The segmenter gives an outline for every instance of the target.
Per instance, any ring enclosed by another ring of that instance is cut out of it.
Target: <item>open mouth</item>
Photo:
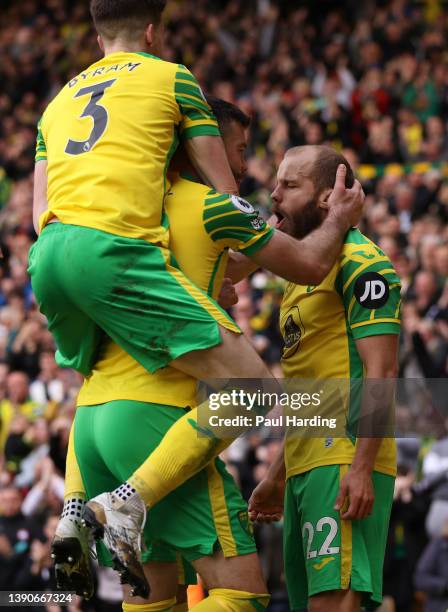
[[[275,212],[275,216],[277,220],[275,227],[277,230],[282,231],[283,228],[286,220],[284,216],[279,212]]]

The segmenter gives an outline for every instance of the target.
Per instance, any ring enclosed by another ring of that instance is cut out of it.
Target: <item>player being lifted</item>
[[[225,156],[216,122],[193,76],[185,68],[158,59],[163,29],[160,21],[165,2],[153,0],[92,0],[91,9],[105,57],[70,81],[48,106],[40,122],[35,173],[34,217],[41,233],[30,254],[30,271],[34,293],[56,341],[58,362],[88,375],[95,361],[101,336],[105,333],[151,373],[169,364],[196,379],[273,378],[269,371],[229,317],[214,300],[191,283],[176,266],[168,249],[169,230],[162,205],[166,194],[166,171],[180,135],[200,176],[221,192],[233,192],[236,187]],[[129,505],[143,509],[135,518],[137,529],[128,531],[131,550],[137,551],[144,505],[151,506],[207,464],[211,456],[220,452],[219,440],[198,436],[191,416],[179,420],[146,464],[143,478],[137,474],[128,483],[132,498],[124,500],[114,493],[109,496],[96,517],[103,522],[127,513]],[[293,282],[318,283],[325,277],[338,256],[346,230],[359,219],[364,195],[359,184],[346,191],[341,174],[337,188],[328,199],[329,213],[321,227],[298,245],[291,237],[277,232],[253,258],[258,262],[261,254],[277,262],[271,269]]]

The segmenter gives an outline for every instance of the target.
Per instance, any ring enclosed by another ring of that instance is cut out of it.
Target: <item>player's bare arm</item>
[[[258,264],[257,264],[248,257],[242,253],[230,251],[226,271],[226,276],[232,280],[233,284],[236,284],[260,268]],[[267,224],[274,228],[277,223],[277,219],[275,215],[273,215],[268,219]]]
[[[255,263],[248,257],[241,253],[230,252],[226,270],[226,276],[231,279],[234,284],[239,282],[254,272],[259,269],[259,265]]]
[[[47,168],[48,162],[43,160],[36,162],[35,166],[34,179],[33,210],[33,223],[36,234],[39,234],[39,217],[48,209],[47,194]]]
[[[238,189],[234,177],[227,158],[223,142],[220,137],[212,136],[199,136],[185,141],[185,144],[189,157],[198,173],[205,183],[214,187],[216,191],[223,193],[238,194]]]
[[[254,490],[250,498],[248,505],[250,520],[255,521],[268,523],[279,520],[283,514],[286,471],[284,457],[284,443],[283,443],[274,461],[270,466],[266,475]]]
[[[362,212],[365,196],[360,183],[356,180],[352,188],[345,188],[346,168],[342,163],[338,168],[334,188],[328,198],[328,214],[320,227],[301,240],[293,238],[283,231],[276,231],[269,243],[249,258],[239,254],[232,254],[225,274],[232,279],[234,283],[238,282],[261,266],[293,283],[316,285],[320,284],[330,271],[340,253],[346,232],[359,222]],[[289,188],[280,182],[273,196],[280,190]]]
[[[334,509],[341,511],[341,518],[345,520],[353,520],[365,518],[371,513],[374,502],[374,493],[372,481],[372,474],[377,454],[382,442],[383,438],[379,437],[369,438],[360,436],[357,441],[356,452],[351,467],[342,481]],[[366,380],[371,379],[383,380],[396,378],[398,369],[397,359],[398,345],[398,335],[380,335],[360,339],[356,341],[356,346],[366,371]],[[368,411],[369,394],[365,393],[363,399],[362,412]],[[386,392],[384,401],[390,403],[390,398]]]

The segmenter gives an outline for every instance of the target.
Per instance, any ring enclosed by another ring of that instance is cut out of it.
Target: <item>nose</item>
[[[271,198],[273,202],[277,204],[280,203],[281,199],[281,191],[279,185],[277,185],[271,195]]]

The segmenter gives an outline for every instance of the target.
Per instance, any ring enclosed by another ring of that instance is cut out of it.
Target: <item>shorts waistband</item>
[[[48,223],[42,230],[40,236],[51,233],[64,232],[72,228],[81,231],[90,232],[103,235],[109,239],[122,240],[143,244],[163,251],[170,251],[167,247],[160,243],[153,243],[141,238],[133,238],[112,233],[92,227],[81,225],[70,224],[57,220],[57,221]]]

